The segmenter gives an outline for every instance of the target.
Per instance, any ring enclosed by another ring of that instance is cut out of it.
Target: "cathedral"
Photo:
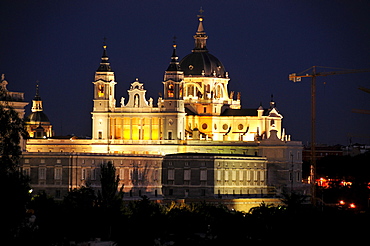
[[[127,95],[116,95],[115,91],[116,79],[109,61],[106,44],[103,45],[103,53],[92,84],[94,88],[92,115],[92,139],[66,138],[53,137],[52,125],[43,110],[42,102],[37,86],[31,114],[24,118],[30,137],[26,142],[21,165],[24,173],[30,176],[32,186],[35,192],[45,192],[59,200],[71,189],[87,186],[98,189],[100,185],[99,181],[100,165],[109,161],[115,165],[124,193],[124,199],[136,199],[144,195],[156,199],[197,199],[221,202],[233,206],[242,200],[245,204],[267,201],[278,202],[278,197],[284,192],[307,192],[307,186],[302,183],[302,142],[292,140],[286,133],[282,125],[283,118],[272,99],[267,109],[257,104],[255,108],[242,108],[241,95],[228,90],[230,78],[224,64],[207,50],[207,37],[203,23],[204,19],[203,15],[198,15],[198,24],[194,39],[194,48],[190,54],[179,60],[176,43],[172,48],[172,55],[162,81],[163,93],[158,99],[147,98],[144,84],[137,79],[128,85]]]

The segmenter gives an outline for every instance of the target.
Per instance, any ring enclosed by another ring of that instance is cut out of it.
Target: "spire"
[[[177,47],[176,42],[176,37],[174,37],[173,44],[173,50],[171,58],[171,61],[169,67],[168,66],[167,71],[177,71],[181,70],[179,64],[178,58],[176,50]]]
[[[32,106],[31,111],[34,112],[38,112],[43,111],[42,100],[40,96],[39,95],[39,81],[36,81],[36,93],[34,98],[32,102]]]
[[[36,84],[36,93],[34,99],[36,101],[41,101],[41,97],[39,95],[39,82],[37,79]]]
[[[110,63],[108,61],[109,59],[107,55],[107,46],[105,40],[106,42],[106,38],[104,38],[103,47],[103,54],[102,56],[100,65],[97,71],[100,72],[108,72],[112,71],[110,65]]]
[[[203,24],[204,17],[203,14],[204,11],[201,7],[199,11],[199,13],[201,14],[197,15],[199,21],[198,28],[196,33],[197,34],[193,36],[195,40],[195,47],[193,51],[194,52],[208,52],[207,48],[206,47],[206,41],[208,37],[205,32]]]

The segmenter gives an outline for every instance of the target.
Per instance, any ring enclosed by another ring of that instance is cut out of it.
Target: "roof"
[[[215,72],[216,77],[221,77],[225,78],[226,76],[225,68],[219,59],[214,56],[207,51],[202,52],[193,52],[184,57],[180,62],[180,66],[183,71],[185,76],[201,76],[214,77],[213,73]]]
[[[30,115],[25,118],[25,122],[47,122],[51,123],[50,122],[48,118],[44,112],[40,111],[35,111],[37,112],[32,112]]]
[[[231,108],[227,109],[220,115],[223,116],[258,116],[258,112],[257,109],[229,109]],[[263,113],[263,115],[268,115],[268,109],[265,109]]]

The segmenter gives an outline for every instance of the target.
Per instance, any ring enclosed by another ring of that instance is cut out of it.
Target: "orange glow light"
[[[340,205],[344,205],[346,203],[342,200],[340,200],[339,203]]]

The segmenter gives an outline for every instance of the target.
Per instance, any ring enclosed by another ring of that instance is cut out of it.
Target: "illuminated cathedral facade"
[[[198,16],[198,28],[194,36],[195,46],[191,53],[179,60],[174,43],[169,66],[164,72],[163,85],[163,93],[155,102],[153,98],[147,98],[144,84],[137,79],[128,86],[128,95],[116,95],[115,87],[117,83],[107,55],[107,45],[103,45],[103,54],[93,82],[92,139],[60,139],[52,138],[52,129],[44,122],[36,123],[44,127],[43,138],[36,138],[36,129],[29,127],[29,131],[32,138],[28,139],[22,165],[24,172],[30,176],[36,190],[49,192],[59,198],[69,190],[83,186],[99,187],[99,165],[110,161],[114,163],[121,180],[127,198],[138,197],[143,195],[160,198],[223,198],[231,196],[235,198],[274,198],[286,190],[302,192],[306,192],[306,186],[302,182],[302,144],[298,141],[292,141],[281,125],[283,117],[277,109],[272,99],[268,108],[257,105],[252,109],[244,109],[241,105],[240,94],[228,90],[229,75],[221,61],[207,50],[207,37],[203,24],[203,16]],[[33,105],[31,116],[42,109],[41,99],[37,92]],[[28,116],[28,123],[33,118]]]

